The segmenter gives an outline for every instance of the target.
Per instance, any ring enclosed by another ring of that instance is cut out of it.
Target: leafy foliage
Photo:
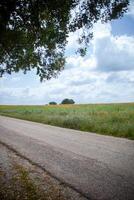
[[[22,0],[1,0],[0,3],[0,73],[1,77],[4,73],[18,72],[19,70],[23,70],[25,74],[28,70],[35,68],[37,73],[40,77],[41,81],[44,79],[49,79],[56,76],[63,68],[65,63],[64,53],[66,44],[67,44],[67,39],[69,32],[74,32],[82,28],[82,34],[79,39],[79,43],[85,47],[78,49],[78,51],[83,57],[86,52],[86,48],[89,42],[93,35],[91,30],[93,26],[93,24],[100,20],[104,22],[121,17],[126,10],[129,2],[129,0],[57,0],[30,0],[26,1]]]
[[[64,99],[61,103],[62,104],[75,104],[75,103],[73,99],[66,99],[68,98]]]
[[[55,102],[49,102],[49,105],[57,105],[57,103]]]

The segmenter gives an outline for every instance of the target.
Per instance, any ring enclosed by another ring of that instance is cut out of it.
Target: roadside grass
[[[131,139],[134,139],[134,103],[126,103],[122,104],[101,104],[69,105],[56,105],[34,106],[14,106],[0,105],[0,115],[18,118],[33,121],[47,124],[57,126],[74,129],[84,131],[91,132],[95,132],[101,134],[110,135],[119,137],[123,137]]]

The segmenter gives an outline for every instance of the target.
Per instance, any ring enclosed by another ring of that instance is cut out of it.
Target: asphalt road
[[[30,160],[48,171],[53,176],[59,179],[63,184],[64,182],[89,199],[95,200],[134,200],[134,141],[132,141],[125,139],[99,135],[94,133],[89,133],[68,129],[50,126],[32,122],[16,119],[0,116],[0,140],[8,145]]]

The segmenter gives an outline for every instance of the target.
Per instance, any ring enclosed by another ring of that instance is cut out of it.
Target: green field
[[[94,132],[107,135],[111,135],[119,137],[123,137],[131,139],[134,139],[134,103],[128,103],[124,104],[97,104],[75,105],[58,105],[52,106],[54,105],[38,106],[8,106],[0,105],[0,115],[8,116],[32,121],[39,122],[56,126],[64,127],[74,129],[85,131]]]

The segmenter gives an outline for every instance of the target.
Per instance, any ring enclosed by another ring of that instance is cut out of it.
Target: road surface
[[[33,122],[0,116],[0,141],[6,144],[31,161],[44,169],[63,183],[68,185],[89,199],[94,200],[134,200],[134,141],[132,141],[125,139],[99,135],[94,133],[89,133],[68,129],[51,126]]]

